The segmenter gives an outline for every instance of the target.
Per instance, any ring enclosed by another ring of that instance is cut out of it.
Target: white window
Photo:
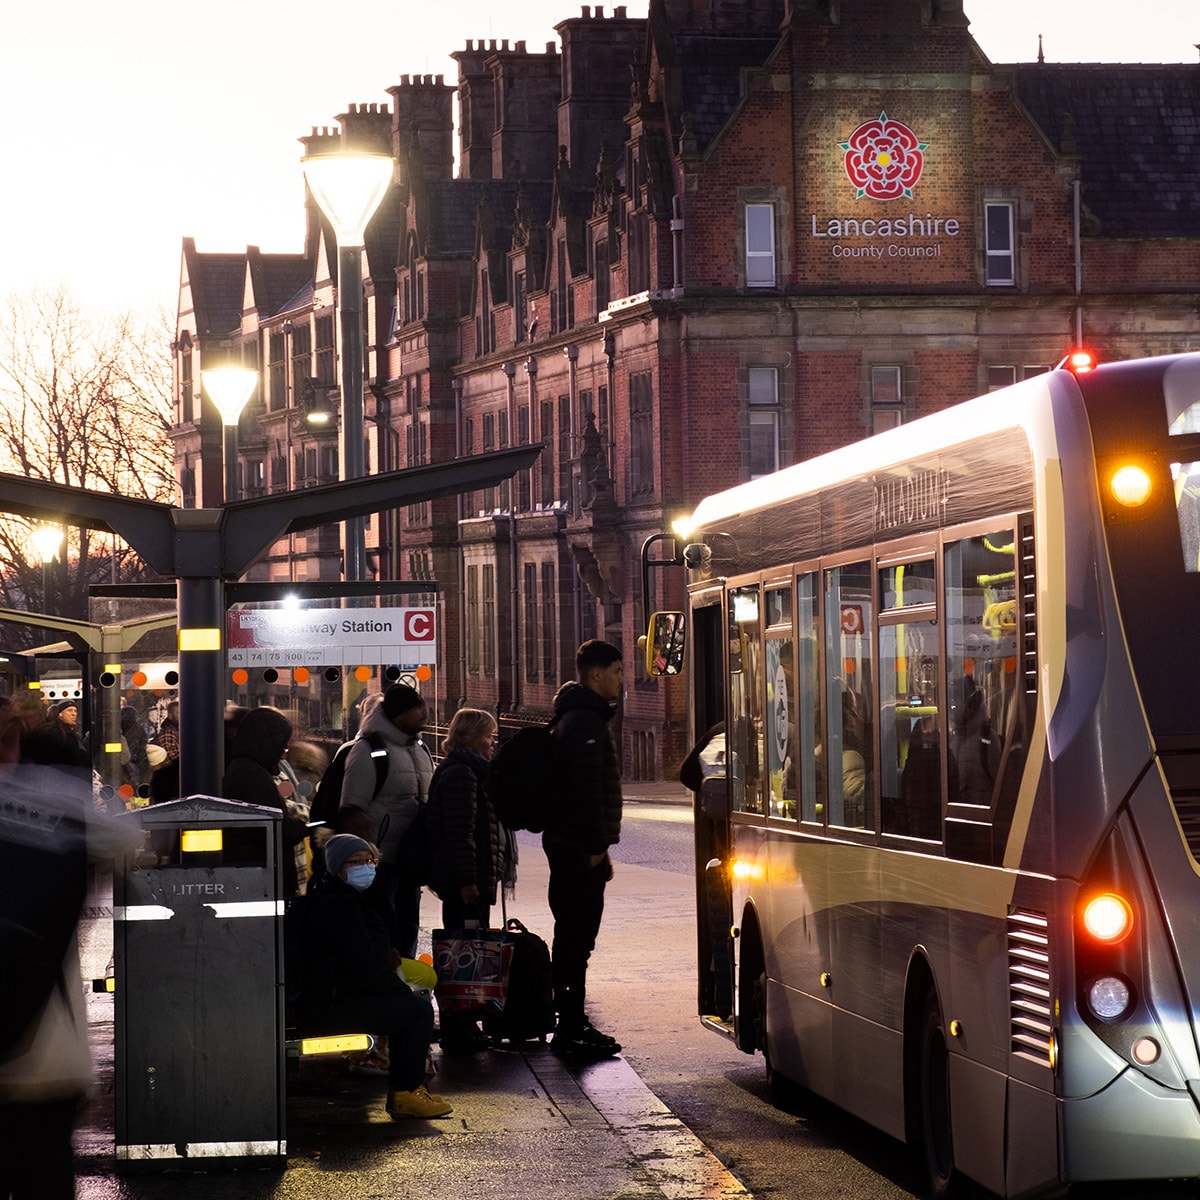
[[[748,287],[774,287],[776,283],[775,240],[775,208],[773,204],[752,203],[745,206],[746,283]]]
[[[777,471],[780,465],[780,419],[778,385],[778,370],[773,367],[750,367],[748,373],[749,478],[755,478]]]
[[[897,426],[903,421],[903,400],[901,380],[901,368],[897,366],[871,366],[870,371],[871,399],[871,433],[875,434]]]
[[[1015,264],[1013,207],[1012,203],[986,203],[985,208],[985,241],[986,283],[990,286],[1002,286],[1015,284]]]
[[[1017,366],[999,365],[990,365],[987,369],[987,391],[991,392],[1046,372],[1049,368],[1039,365],[1021,365]]]

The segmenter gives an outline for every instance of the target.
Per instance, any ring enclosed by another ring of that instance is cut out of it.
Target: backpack
[[[499,747],[492,760],[488,784],[488,795],[502,825],[511,830],[525,830],[536,833],[545,831],[552,824],[556,808],[559,781],[554,763],[553,722],[522,727]]]
[[[552,981],[551,955],[545,939],[528,930],[517,918],[509,918],[504,925],[512,940],[512,955],[507,992],[502,1013],[486,1015],[482,1021],[483,1030],[496,1042],[521,1042],[537,1039],[542,1041],[554,1030],[556,1021]]]
[[[311,803],[309,813],[309,827],[328,826],[336,832],[337,816],[341,802],[341,796],[347,759],[357,741],[350,741],[340,746],[322,775]],[[372,799],[379,794],[387,777],[389,762],[385,745],[380,735],[371,733],[362,736],[372,747],[376,776]]]

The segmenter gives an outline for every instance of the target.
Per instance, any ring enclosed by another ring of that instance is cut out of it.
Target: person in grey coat
[[[434,768],[432,758],[420,736],[427,718],[427,707],[418,690],[397,683],[385,690],[383,701],[367,717],[346,762],[338,819],[338,830],[358,836],[379,846],[380,856],[376,881],[368,898],[376,904],[393,937],[393,944],[404,957],[415,958],[419,926],[420,876],[426,864],[420,861],[421,849],[408,834],[421,826],[414,825],[428,796]],[[387,757],[387,774],[378,789],[372,735],[380,742]]]

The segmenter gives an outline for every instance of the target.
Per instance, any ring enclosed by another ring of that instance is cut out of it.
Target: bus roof
[[[1003,389],[973,399],[907,423],[874,436],[706,497],[698,504],[691,517],[677,524],[676,531],[684,537],[726,519],[762,510],[783,501],[809,494],[850,478],[859,477],[983,435],[1024,426],[1031,407],[1051,390],[1077,386],[1073,375],[1067,370],[1055,370]]]

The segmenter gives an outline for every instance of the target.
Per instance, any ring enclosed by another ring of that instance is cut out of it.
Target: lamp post
[[[223,425],[224,501],[229,502],[238,499],[238,425],[242,411],[252,396],[258,381],[258,372],[252,369],[228,366],[200,371],[202,387],[219,411]]]
[[[338,294],[341,331],[341,460],[343,481],[358,478],[365,474],[364,457],[363,362],[365,345],[362,312],[362,275],[361,252],[365,242],[365,229],[391,185],[394,164],[390,155],[369,153],[342,153],[305,156],[302,163],[307,183],[318,204],[334,228],[338,246]],[[356,517],[346,521],[344,577],[349,581],[362,581],[366,575],[365,532],[362,518]]]
[[[42,567],[43,595],[43,612],[49,614],[50,609],[50,578],[53,560],[60,555],[65,538],[65,531],[61,526],[50,524],[40,524],[33,529],[31,539],[41,561]]]

